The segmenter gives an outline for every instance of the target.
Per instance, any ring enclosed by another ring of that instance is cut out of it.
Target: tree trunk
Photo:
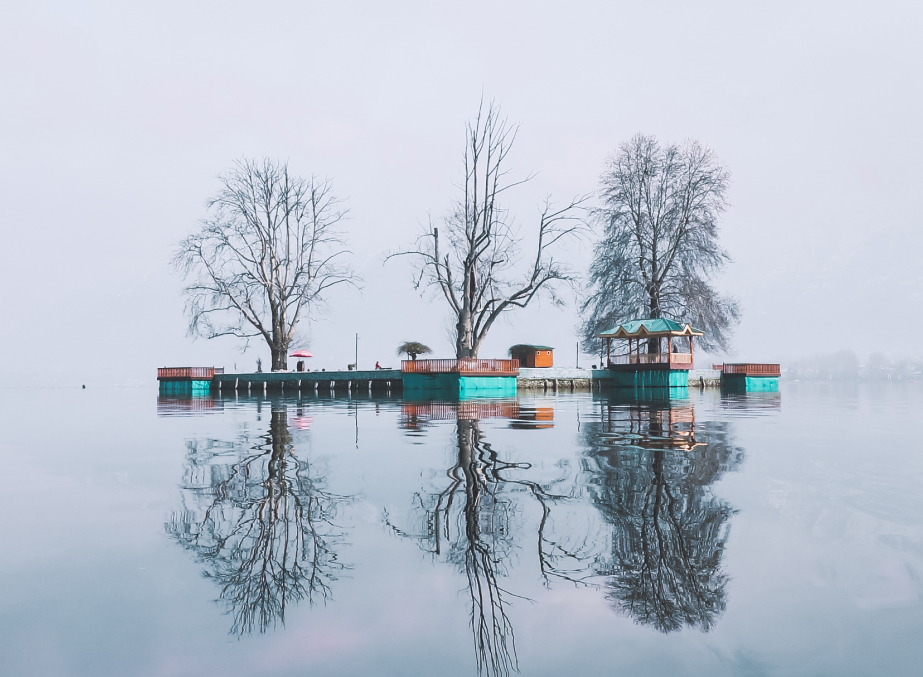
[[[661,311],[659,301],[659,290],[652,287],[649,291],[649,300],[650,304],[649,308],[650,312],[649,315],[651,319],[661,319]],[[648,354],[655,354],[660,352],[660,338],[650,338],[648,341]]]
[[[285,370],[287,369],[287,361],[285,351],[280,350],[275,345],[271,349],[271,357],[272,364],[271,369],[272,371]]]
[[[289,346],[288,342],[277,337],[270,345],[272,366],[271,371],[287,370],[287,355]]]
[[[473,334],[472,325],[470,314],[464,313],[460,315],[459,320],[456,326],[457,333],[456,350],[456,359],[477,357],[477,352],[475,338]]]

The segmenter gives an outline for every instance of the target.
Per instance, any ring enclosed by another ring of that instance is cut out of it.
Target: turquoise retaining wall
[[[721,388],[729,392],[778,392],[779,388],[779,377],[761,377],[749,376],[742,374],[722,374],[721,381]]]
[[[507,397],[516,395],[516,386],[517,380],[515,376],[461,376],[457,374],[423,374],[405,373],[403,377],[403,388],[405,393],[420,392],[438,392],[442,394],[446,393],[459,397]]]
[[[159,382],[159,390],[160,394],[169,395],[204,395],[210,392],[211,381],[205,380],[168,381],[164,380]]]
[[[611,378],[607,380],[611,386],[623,388],[686,388],[688,384],[688,370],[646,370],[644,371],[610,371]]]

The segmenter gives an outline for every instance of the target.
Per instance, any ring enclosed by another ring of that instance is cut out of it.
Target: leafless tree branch
[[[349,253],[340,226],[348,212],[332,192],[330,181],[313,176],[308,180],[290,174],[287,164],[267,160],[257,161],[241,159],[228,174],[220,177],[222,188],[207,203],[209,216],[201,222],[199,231],[179,243],[172,263],[189,282],[184,291],[190,334],[210,338],[229,335],[244,338],[261,336],[271,349],[273,370],[287,368],[287,354],[300,320],[323,305],[327,291],[339,284],[357,285],[358,279],[342,258]]]
[[[517,265],[521,242],[506,207],[499,202],[501,194],[531,179],[531,175],[519,181],[509,181],[505,164],[519,128],[501,116],[499,104],[482,102],[475,120],[467,124],[462,193],[439,227],[431,221],[411,248],[391,254],[386,260],[400,256],[413,256],[416,265],[415,288],[434,286],[440,290],[455,317],[456,357],[476,357],[491,326],[502,313],[525,306],[541,292],[547,290],[553,303],[561,303],[553,290],[554,283],[574,284],[576,278],[567,267],[552,257],[551,249],[584,229],[583,211],[589,196],[578,197],[563,205],[554,205],[549,197],[540,213],[534,257],[524,271]]]

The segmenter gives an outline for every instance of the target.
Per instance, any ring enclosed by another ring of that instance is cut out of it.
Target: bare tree
[[[329,288],[341,283],[354,284],[356,279],[349,266],[339,262],[347,252],[339,224],[347,212],[332,193],[329,181],[313,177],[305,179],[290,174],[287,164],[265,159],[259,162],[244,159],[237,162],[230,173],[220,177],[222,188],[207,204],[211,215],[202,221],[200,230],[179,243],[173,265],[190,281],[185,290],[190,334],[212,338],[228,335],[248,339],[261,336],[270,347],[273,371],[287,368],[287,354],[299,322],[322,303]]]
[[[678,145],[661,146],[654,137],[638,134],[611,156],[601,179],[600,192],[603,204],[595,213],[597,223],[602,230],[590,271],[589,293],[582,307],[585,318],[582,328],[587,351],[595,352],[596,334],[631,319],[647,317],[689,322],[704,330],[704,347],[727,351],[732,326],[739,320],[738,301],[719,294],[708,281],[730,259],[718,243],[718,217],[725,210],[729,173],[717,160],[713,152],[694,141]]]
[[[506,161],[519,128],[501,117],[500,106],[492,102],[485,107],[483,100],[475,121],[467,124],[462,193],[443,222],[443,232],[431,222],[412,248],[389,256],[413,255],[418,267],[415,288],[437,285],[454,314],[457,358],[476,357],[486,335],[501,313],[517,308],[523,308],[543,289],[547,290],[553,303],[560,304],[552,285],[557,281],[571,283],[573,278],[570,272],[550,255],[552,246],[579,230],[583,221],[577,212],[587,198],[577,198],[562,207],[555,207],[548,197],[540,213],[534,258],[525,272],[518,276],[515,270],[520,248],[520,240],[506,207],[499,202],[502,193],[529,180],[507,181]]]

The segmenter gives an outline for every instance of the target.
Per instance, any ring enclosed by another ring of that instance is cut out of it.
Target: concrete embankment
[[[561,391],[568,392],[581,390],[589,391],[593,384],[593,371],[588,369],[564,368],[521,368],[517,381],[517,388],[530,391],[535,390],[557,392]]]
[[[398,391],[403,389],[402,371],[395,369],[388,370],[340,371],[278,372],[225,374],[215,374],[212,385],[212,390],[296,390],[300,389]],[[556,368],[521,368],[517,381],[517,388],[527,392],[574,392],[605,388],[610,372],[603,370]],[[713,370],[689,370],[688,387],[705,388],[720,388],[721,372]]]
[[[717,370],[705,369],[690,370],[688,377],[688,387],[711,388],[720,388],[721,384],[721,372]]]
[[[607,370],[597,370],[569,368],[520,368],[520,374],[517,380],[517,388],[528,391],[540,390],[544,392],[555,392],[584,391],[606,387],[612,373]],[[714,370],[690,370],[688,376],[688,387],[705,388],[718,388],[721,384],[721,372]]]

